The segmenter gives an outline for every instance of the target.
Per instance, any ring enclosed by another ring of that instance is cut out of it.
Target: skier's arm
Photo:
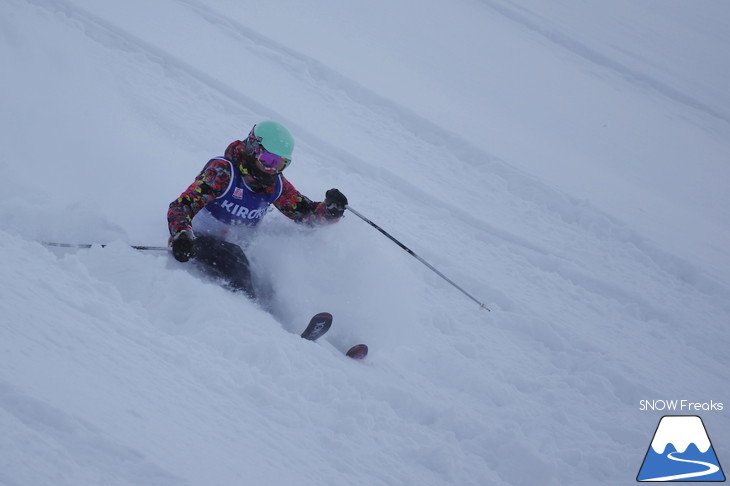
[[[275,207],[285,215],[295,221],[300,223],[315,224],[327,224],[335,222],[341,218],[344,205],[341,209],[335,208],[323,202],[313,201],[300,193],[286,178],[282,176],[283,187],[281,196],[274,203]],[[346,205],[346,199],[340,194],[344,200]]]
[[[191,222],[194,216],[205,206],[224,193],[228,186],[232,177],[230,165],[226,160],[214,159],[209,161],[191,185],[174,201],[169,206],[167,216],[169,232],[172,237],[184,230],[191,230]]]

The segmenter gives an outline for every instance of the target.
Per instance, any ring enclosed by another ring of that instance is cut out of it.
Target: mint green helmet
[[[274,121],[264,121],[255,125],[252,130],[252,134],[266,151],[287,159],[291,160],[294,147],[294,140],[290,132],[282,125]]]

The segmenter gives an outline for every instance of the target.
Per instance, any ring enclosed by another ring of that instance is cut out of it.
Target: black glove
[[[330,217],[337,218],[341,217],[343,214],[348,202],[347,198],[337,189],[334,188],[327,191],[324,203],[326,212]]]
[[[194,257],[194,236],[191,230],[187,229],[177,232],[171,239],[172,252],[175,259],[181,262],[186,262]]]

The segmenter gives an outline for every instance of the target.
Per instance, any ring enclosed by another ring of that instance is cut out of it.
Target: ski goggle
[[[261,171],[269,174],[273,174],[281,172],[291,163],[290,159],[277,155],[267,151],[262,148],[260,153],[256,154],[255,157],[257,166]]]
[[[255,158],[257,168],[263,172],[269,174],[273,174],[281,172],[290,164],[291,160],[285,157],[280,156],[265,150],[261,143],[261,139],[255,136],[254,132],[255,128],[255,124],[246,140],[246,145],[249,151]]]

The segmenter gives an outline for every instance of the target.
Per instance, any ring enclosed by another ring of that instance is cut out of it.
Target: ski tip
[[[323,335],[330,329],[333,319],[331,314],[327,312],[321,312],[312,317],[309,324],[300,336],[303,338],[311,341],[315,341]]]
[[[357,344],[351,348],[347,351],[346,355],[351,358],[361,360],[365,358],[368,354],[368,346],[364,344]]]

